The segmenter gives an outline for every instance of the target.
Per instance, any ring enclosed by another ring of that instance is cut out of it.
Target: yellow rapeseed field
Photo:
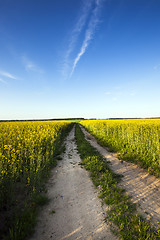
[[[144,168],[148,169],[149,172],[154,174],[160,177],[160,119],[125,119],[123,120],[89,120],[81,121],[81,123],[89,132],[95,136],[102,145],[108,146],[111,151],[115,151],[119,153],[119,158],[127,160],[132,161],[140,165]]]
[[[32,191],[35,191],[37,186],[43,177],[47,168],[48,170],[53,163],[53,158],[57,151],[60,146],[63,134],[71,122],[65,121],[40,121],[38,122],[8,122],[0,123],[0,205],[1,209],[4,205],[9,205],[14,198],[13,196],[15,192],[15,183],[22,183]]]

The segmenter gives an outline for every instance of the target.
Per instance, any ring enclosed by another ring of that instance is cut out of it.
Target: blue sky
[[[0,0],[0,119],[31,119],[77,117],[94,118],[127,117],[160,117],[160,22],[160,0],[154,0],[13,0]]]

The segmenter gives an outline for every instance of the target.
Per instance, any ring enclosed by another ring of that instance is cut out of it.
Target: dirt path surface
[[[50,200],[49,204],[42,209],[37,226],[35,233],[30,240],[47,240],[51,239],[58,240],[74,240],[79,239],[83,240],[100,239],[104,239],[116,240],[117,238],[110,231],[110,227],[104,222],[105,212],[105,207],[102,208],[100,199],[98,197],[98,193],[89,177],[88,172],[79,165],[81,161],[76,149],[75,139],[74,134],[75,128],[73,128],[66,140],[66,151],[63,157],[63,160],[59,161],[57,167],[52,170],[52,174],[50,179],[47,185],[48,191],[48,195]]]
[[[116,154],[109,153],[106,148],[100,146],[97,142],[95,138],[90,134],[82,127],[81,128],[84,133],[86,138],[90,143],[90,144],[98,150],[109,162],[110,160],[110,168],[116,173],[121,174],[125,177],[123,177],[121,183],[120,181],[120,186],[125,189],[127,194],[131,196],[132,196],[132,201],[137,204],[137,210],[147,219],[151,221],[151,223],[152,223],[160,228],[160,180],[155,177],[150,175],[144,170],[134,164],[123,161],[118,160],[118,158],[116,158]]]

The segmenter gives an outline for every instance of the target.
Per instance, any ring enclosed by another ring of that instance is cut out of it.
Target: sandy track
[[[125,177],[123,177],[121,183],[120,181],[120,186],[125,189],[127,194],[131,196],[132,196],[132,201],[137,204],[137,210],[147,219],[151,221],[151,223],[152,223],[160,228],[160,180],[155,177],[150,175],[144,170],[134,164],[123,161],[123,163],[119,160],[116,158],[116,154],[109,153],[106,148],[100,146],[97,142],[95,138],[90,134],[82,127],[81,128],[84,133],[86,138],[90,143],[90,144],[98,150],[109,162],[110,160],[110,168],[116,173],[121,174]]]
[[[58,166],[52,170],[52,174],[50,179],[47,185],[48,191],[48,195],[50,200],[49,204],[42,209],[37,226],[35,233],[30,240],[47,240],[51,239],[58,240],[74,240],[79,239],[83,240],[100,239],[108,239],[112,240],[117,239],[110,231],[110,227],[104,222],[105,212],[105,207],[102,208],[100,199],[98,197],[98,193],[89,177],[89,173],[79,165],[81,161],[76,149],[75,139],[74,134],[75,128],[73,128],[66,140],[66,151],[63,157],[63,160],[59,161]]]

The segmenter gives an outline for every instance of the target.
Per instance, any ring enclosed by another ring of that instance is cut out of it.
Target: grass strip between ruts
[[[91,174],[91,178],[95,186],[97,187],[99,186],[101,190],[100,197],[104,200],[106,204],[110,206],[110,210],[107,212],[107,216],[106,221],[112,223],[118,227],[118,231],[114,226],[114,233],[118,234],[121,240],[155,240],[160,239],[160,231],[157,229],[153,229],[149,221],[145,220],[138,214],[136,214],[136,205],[131,202],[129,196],[125,194],[123,189],[118,186],[118,182],[119,182],[122,176],[116,174],[111,171],[108,166],[107,162],[99,152],[94,148],[90,144],[85,138],[83,133],[77,123],[76,130],[76,140],[78,151],[80,155],[82,160],[82,164]]]

